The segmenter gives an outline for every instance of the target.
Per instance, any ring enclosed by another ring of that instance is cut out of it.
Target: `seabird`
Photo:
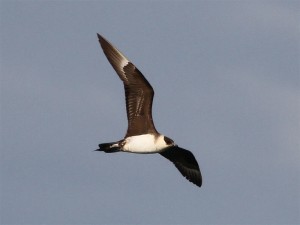
[[[125,57],[122,53],[103,37],[101,35],[97,34],[101,46],[106,57],[120,78],[123,82],[125,91],[126,105],[128,124],[127,132],[124,139],[119,141],[99,144],[99,148],[95,151],[103,151],[106,153],[120,152],[141,153],[145,154],[158,153],[174,163],[174,164],[183,176],[191,182],[200,187],[202,184],[202,176],[197,162],[193,154],[189,151],[180,147],[171,139],[159,133],[155,128],[152,117],[152,106],[154,91],[150,84],[136,66]]]

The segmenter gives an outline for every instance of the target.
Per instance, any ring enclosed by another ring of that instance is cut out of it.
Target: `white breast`
[[[124,146],[123,147],[123,151],[126,151],[136,153],[155,153],[159,152],[165,148],[167,147],[167,146],[164,140],[164,136],[162,135],[158,137],[153,136],[155,135],[149,134],[145,134],[143,135],[133,136],[126,138],[126,142]]]

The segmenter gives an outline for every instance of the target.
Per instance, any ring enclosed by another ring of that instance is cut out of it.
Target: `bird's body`
[[[125,145],[123,146],[123,150],[126,151],[134,153],[157,153],[161,152],[164,148],[168,147],[165,142],[164,137],[163,135],[156,136],[151,134],[143,134],[141,135],[133,136],[125,138]]]
[[[103,151],[107,153],[111,153],[120,151],[125,152],[148,154],[155,153],[159,153],[166,158],[173,162],[183,176],[195,184],[200,187],[202,184],[202,178],[198,164],[193,154],[189,151],[181,148],[176,145],[173,140],[159,133],[155,128],[152,117],[152,104],[154,93],[153,88],[138,69],[117,49],[100,35],[97,33],[100,44],[107,58],[123,82],[125,91],[127,117],[128,121],[128,127],[126,135],[122,140],[115,142],[99,144],[99,148],[98,151]]]
[[[131,136],[117,142],[108,143],[100,144],[100,148],[105,149],[107,148],[107,152],[109,152],[110,148],[115,148],[115,150],[119,149],[121,151],[133,153],[148,154],[155,153],[159,153],[163,150],[168,147],[168,146],[165,141],[163,135],[156,136],[152,134],[143,134],[141,135]]]

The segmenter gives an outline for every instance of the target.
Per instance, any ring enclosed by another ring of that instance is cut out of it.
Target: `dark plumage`
[[[105,39],[101,35],[97,34],[99,39],[100,44],[108,60],[123,82],[125,91],[126,105],[128,124],[128,128],[124,139],[116,142],[98,144],[100,145],[98,151],[103,151],[106,153],[110,153],[122,151],[126,152],[150,154],[151,153],[159,153],[173,163],[183,176],[196,185],[200,187],[202,184],[202,178],[198,164],[195,158],[191,152],[177,146],[173,140],[157,132],[154,125],[152,117],[152,105],[154,93],[153,88],[143,75],[121,52]]]

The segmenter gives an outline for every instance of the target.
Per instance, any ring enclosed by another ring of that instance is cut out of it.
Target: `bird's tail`
[[[95,150],[98,151],[104,151],[106,153],[112,153],[120,151],[120,149],[119,142],[113,142],[109,143],[105,143],[99,144],[99,149]]]

